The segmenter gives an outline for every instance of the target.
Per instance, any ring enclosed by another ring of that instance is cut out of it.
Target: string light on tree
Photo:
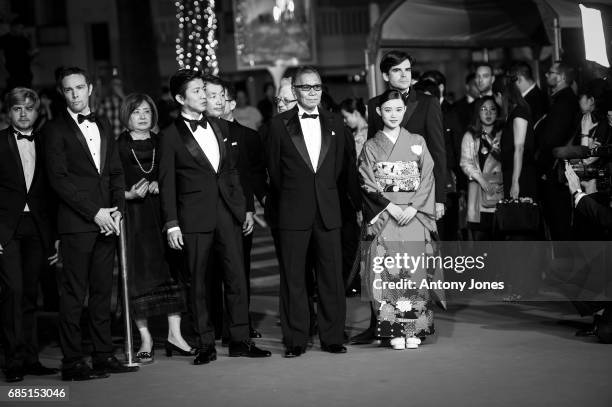
[[[219,74],[218,61],[216,57],[216,49],[218,45],[216,38],[217,21],[215,11],[215,0],[178,0],[175,2],[176,10],[176,16],[178,24],[178,33],[176,41],[176,58],[179,68],[183,68],[199,70],[214,74]]]

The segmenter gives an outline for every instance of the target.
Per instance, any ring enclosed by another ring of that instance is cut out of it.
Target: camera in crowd
[[[595,180],[597,192],[598,191],[612,197],[612,144],[590,148],[583,146],[572,146],[558,147],[553,150],[553,156],[558,159],[567,160],[574,171],[581,181],[588,181]],[[558,165],[558,175],[560,182],[565,182],[564,165]]]

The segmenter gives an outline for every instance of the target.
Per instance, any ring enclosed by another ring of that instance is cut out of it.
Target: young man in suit
[[[529,105],[533,122],[535,127],[540,120],[548,111],[548,99],[545,93],[538,86],[533,77],[531,66],[527,62],[519,61],[512,66],[509,72],[510,75],[516,78],[516,84],[525,100]]]
[[[348,128],[344,126],[342,118],[318,107],[322,93],[322,84],[320,74],[312,67],[299,67],[294,75],[293,90],[298,106],[272,118],[267,135],[266,158],[273,196],[277,199],[277,216],[280,250],[281,277],[280,300],[281,325],[286,348],[285,357],[296,357],[304,353],[309,337],[309,315],[306,282],[306,259],[310,243],[314,258],[319,299],[318,326],[322,349],[331,353],[345,353],[347,349],[343,345],[346,308],[342,275],[341,231],[342,221],[339,193],[343,188],[350,194],[350,200],[356,211],[360,210],[360,193],[357,180],[354,147],[348,144]]]
[[[224,295],[229,317],[230,344],[229,356],[264,357],[271,356],[270,352],[257,348],[249,338],[248,319],[248,301],[245,276],[242,261],[242,230],[246,217],[246,204],[237,166],[238,156],[238,143],[231,140],[228,123],[222,120],[203,116],[207,103],[205,85],[199,72],[182,68],[170,78],[170,89],[174,99],[181,105],[181,115],[164,132],[160,147],[160,193],[162,210],[169,246],[176,250],[184,249],[187,262],[185,281],[189,287],[189,295],[195,330],[198,335],[198,351],[194,362],[195,366],[216,360],[215,335],[209,310],[210,301],[206,285],[210,278],[209,273],[217,272],[222,273],[224,284]],[[215,270],[209,266],[209,257],[213,249],[222,262],[222,270]]]
[[[0,214],[0,296],[2,300],[0,315],[5,356],[5,374],[7,383],[21,381],[26,374],[39,375],[55,374],[58,370],[45,367],[39,362],[35,326],[35,316],[39,278],[47,261],[53,264],[57,261],[57,244],[55,244],[54,217],[52,205],[53,200],[49,189],[45,172],[42,138],[33,132],[40,100],[32,89],[17,87],[7,93],[6,102],[10,126],[0,132]]]
[[[59,90],[65,98],[67,107],[64,112],[46,125],[43,130],[46,144],[46,162],[49,181],[59,198],[57,219],[60,244],[63,255],[63,269],[60,273],[58,281],[60,295],[59,316],[60,341],[63,353],[62,380],[85,380],[108,377],[108,373],[132,372],[138,368],[124,366],[113,356],[110,313],[114,259],[124,202],[125,187],[122,167],[111,126],[106,120],[97,117],[90,111],[89,100],[93,87],[87,73],[78,67],[62,68],[57,77]],[[88,308],[90,333],[93,343],[92,364],[93,370],[85,363],[82,348],[80,322],[85,298],[89,293]]]
[[[241,185],[245,195],[246,205],[246,219],[242,228],[243,262],[250,305],[250,289],[251,251],[253,238],[254,214],[255,210],[254,195],[262,202],[266,193],[267,185],[263,149],[260,138],[257,132],[235,121],[232,113],[236,105],[235,92],[231,84],[222,81],[219,77],[208,74],[203,77],[206,89],[207,102],[206,107],[206,116],[218,118],[228,121],[231,142],[236,142],[239,152],[238,166],[240,175]],[[218,330],[217,334],[222,334],[224,343],[229,342],[229,331],[227,325],[227,314],[224,318],[222,312],[221,290],[217,288],[222,283],[220,278],[215,281],[212,295],[215,300],[216,308],[219,312],[213,317],[219,317],[215,322],[216,330],[221,327],[221,319],[223,323],[223,330]],[[249,316],[249,337],[254,338],[260,338],[261,334],[253,328]]]

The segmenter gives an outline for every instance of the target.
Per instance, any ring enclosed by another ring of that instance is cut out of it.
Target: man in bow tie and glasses
[[[53,225],[52,196],[49,189],[45,172],[42,139],[33,130],[40,102],[36,93],[30,89],[18,87],[11,90],[6,97],[10,126],[0,132],[0,217],[0,317],[5,358],[5,374],[7,382],[15,382],[23,380],[24,375],[41,375],[54,374],[58,370],[45,367],[39,362],[35,333],[35,316],[39,278],[47,262],[54,264],[58,258]]]
[[[117,238],[120,232],[120,221],[124,206],[124,193],[125,189],[123,171],[110,122],[94,116],[88,103],[93,87],[86,71],[76,67],[63,68],[57,75],[58,90],[64,97],[67,106],[66,110],[43,128],[45,140],[46,160],[49,181],[59,198],[57,220],[61,248],[63,255],[63,269],[59,275],[59,319],[60,341],[63,353],[62,380],[85,380],[108,377],[108,373],[120,373],[133,371],[137,369],[123,366],[113,355],[110,316],[113,268]],[[85,363],[82,349],[80,323],[84,300],[89,293],[88,308],[90,333],[93,345],[92,360],[93,370]]]
[[[360,210],[360,193],[357,179],[354,143],[349,142],[352,138],[341,117],[319,108],[322,92],[322,80],[317,70],[311,67],[299,67],[293,77],[293,92],[298,104],[292,109],[284,112],[271,119],[266,139],[267,163],[272,191],[268,198],[276,200],[275,222],[278,226],[280,253],[280,270],[281,276],[280,299],[281,324],[286,357],[297,357],[304,353],[309,339],[309,313],[306,283],[306,258],[311,245],[315,266],[318,294],[318,327],[322,350],[332,353],[345,353],[347,349],[343,346],[346,309],[342,269],[340,193],[348,193],[349,199],[356,212]]]
[[[164,130],[161,139],[159,180],[162,211],[168,243],[172,249],[184,251],[187,264],[184,279],[187,286],[194,327],[198,336],[197,353],[193,364],[200,365],[216,360],[215,335],[209,308],[210,300],[206,284],[211,281],[210,273],[221,273],[224,284],[225,303],[227,308],[230,339],[228,356],[261,357],[270,356],[270,352],[257,348],[249,338],[247,285],[242,262],[242,229],[246,215],[246,203],[238,171],[238,146],[230,137],[229,122],[217,118],[204,116],[207,104],[205,83],[199,72],[188,69],[181,69],[170,78],[170,90],[173,97],[180,106],[181,113],[174,123]],[[209,266],[209,257],[213,251],[222,264],[220,270]]]

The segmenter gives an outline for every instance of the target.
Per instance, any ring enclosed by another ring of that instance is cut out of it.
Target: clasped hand
[[[416,215],[417,211],[414,207],[410,206],[403,210],[399,206],[395,204],[391,203],[387,208],[391,216],[397,221],[398,225],[403,226],[407,225],[412,219]]]
[[[115,233],[118,237],[120,233],[120,226],[121,214],[118,210],[117,211],[118,207],[114,207],[110,208],[101,208],[95,216],[94,220],[96,224],[100,227],[100,232],[108,236]]]

